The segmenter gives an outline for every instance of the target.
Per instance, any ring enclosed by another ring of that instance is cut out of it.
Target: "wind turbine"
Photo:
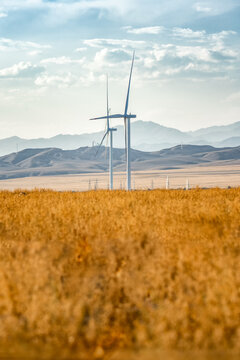
[[[107,98],[107,117],[97,118],[95,119],[107,119],[107,128],[104,134],[98,149],[97,154],[106,136],[110,134],[110,139],[109,158],[109,178],[110,190],[113,190],[113,157],[112,153],[113,147],[113,132],[118,130],[115,128],[111,128],[109,119],[110,117],[109,101],[108,82],[108,75],[107,78],[107,94],[106,92]]]
[[[90,120],[94,120],[107,119],[109,122],[109,119],[115,119],[122,118],[124,119],[125,139],[125,146],[127,158],[127,186],[127,190],[131,190],[131,131],[130,120],[137,117],[135,116],[137,115],[128,114],[128,110],[130,93],[131,86],[132,74],[135,57],[135,52],[134,50],[133,54],[131,67],[128,86],[127,96],[125,106],[124,114],[121,114],[109,115],[103,117],[90,119]],[[105,134],[104,138],[107,135]],[[102,142],[105,139],[103,138]]]

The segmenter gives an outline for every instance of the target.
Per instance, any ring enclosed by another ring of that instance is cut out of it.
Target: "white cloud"
[[[192,41],[199,42],[205,42],[209,44],[214,44],[212,43],[218,44],[223,43],[223,40],[237,34],[235,31],[229,30],[225,31],[221,31],[217,33],[208,33],[204,30],[193,31],[193,30],[189,28],[184,28],[176,27],[172,29],[172,31],[169,30],[169,36],[173,36],[175,38],[184,39],[188,39]]]
[[[108,62],[113,63],[111,62],[117,63],[115,62],[119,63],[123,61],[129,61],[131,58],[131,56],[129,52],[125,50],[119,49],[110,49],[104,48],[106,49],[103,49],[97,53],[96,52],[95,60],[97,57],[105,59]]]
[[[212,10],[212,8],[207,6],[206,4],[199,3],[195,3],[197,4],[193,4],[195,5],[193,6],[196,11],[199,12],[206,13],[210,13]]]
[[[220,41],[223,40],[232,35],[236,35],[237,33],[234,31],[229,30],[227,31],[223,30],[225,31],[222,31],[218,33],[209,34],[207,37],[207,39],[212,40],[218,42],[216,41]]]
[[[149,27],[153,20],[156,21],[157,19],[163,23],[179,25],[179,23],[187,23],[194,21],[193,8],[196,10],[195,18],[218,14],[223,14],[230,11],[238,6],[237,0],[209,0],[197,2],[190,0],[163,0],[159,1],[153,0],[66,0],[45,0],[1,0],[1,6],[4,12],[25,12],[29,10],[38,11],[38,16],[44,23],[52,27],[56,25],[62,24],[81,16],[86,16],[88,11],[91,16],[95,16],[97,20],[104,17],[108,19],[119,21],[119,17],[125,20],[127,19],[130,24],[144,24],[141,26]]]
[[[49,73],[42,72],[47,70],[35,65],[35,70],[43,73],[36,79],[35,84],[42,87],[49,86],[64,87],[80,83],[85,84],[93,81],[101,81],[101,75],[109,70],[113,79],[125,79],[125,74],[128,74],[129,66],[133,49],[137,49],[136,64],[136,72],[145,73],[147,78],[157,79],[157,76],[161,77],[176,76],[187,73],[190,78],[191,73],[201,74],[218,72],[222,74],[228,72],[232,72],[236,67],[239,52],[230,45],[228,45],[227,38],[237,34],[233,31],[222,31],[218,33],[209,34],[204,30],[194,31],[189,28],[164,28],[164,39],[173,42],[166,44],[162,43],[158,38],[151,38],[150,41],[124,39],[100,38],[89,39],[82,42],[84,46],[75,50],[75,52],[80,52],[88,50],[85,57],[75,54],[70,56],[62,56],[45,58],[41,57],[39,64],[46,67]],[[6,46],[29,50],[27,54],[33,56],[40,54],[44,48],[49,48],[49,45],[41,45],[34,42],[14,41],[10,39],[0,39],[0,43]],[[52,65],[66,66],[63,71],[71,71],[74,75],[70,73],[59,73],[55,74],[57,68]],[[3,69],[2,75],[0,69],[0,76],[6,78],[6,70],[10,71],[7,77],[19,76],[11,73],[12,68]],[[23,77],[23,72],[29,73],[30,70],[20,69],[22,75],[18,77]],[[132,30],[137,29],[132,27],[127,27],[126,30]],[[138,29],[151,29],[156,27],[146,27]],[[72,64],[79,64],[82,66],[75,66]]]
[[[231,38],[231,36],[237,35],[236,34],[236,32],[232,31],[222,31],[218,33],[209,34],[207,35],[205,40],[208,47],[213,51],[220,53],[224,56],[236,56],[239,52],[238,48],[237,50],[230,46],[226,46],[226,44],[225,40]]]
[[[120,46],[124,48],[141,48],[147,43],[144,41],[138,41],[126,39],[99,39],[98,38],[94,39],[84,40],[83,43],[88,46],[96,48],[100,48],[106,46]]]
[[[148,57],[144,57],[143,59],[143,63],[145,68],[149,68],[150,69],[156,66],[156,60],[152,57],[146,56]]]
[[[194,3],[192,7],[201,17],[211,16],[223,14],[233,10],[235,8],[239,6],[239,4],[238,0],[230,0],[226,1],[222,0],[205,0]]]
[[[222,31],[218,33],[209,34],[204,30],[195,31],[189,28],[164,28],[164,38],[172,41],[172,43],[165,43],[149,41],[137,41],[126,39],[93,39],[85,40],[84,44],[90,47],[98,49],[93,60],[86,61],[83,66],[84,70],[92,72],[96,77],[110,69],[111,73],[114,78],[119,78],[124,77],[128,67],[133,47],[137,49],[136,68],[136,72],[141,73],[142,78],[155,79],[160,78],[177,76],[198,77],[205,78],[219,74],[232,73],[236,69],[239,55],[239,51],[227,42],[226,39],[235,35],[235,31]],[[126,30],[130,30],[135,28],[127,26]],[[176,42],[176,38],[180,40]]]
[[[11,67],[5,68],[0,70],[0,77],[3,78],[20,78],[33,77],[40,73],[44,71],[44,68],[36,65],[31,64],[31,62],[21,62],[17,64],[16,64]]]
[[[150,76],[144,77],[150,80],[158,79],[157,78],[162,80],[164,76],[165,77],[170,78],[168,77],[173,77],[177,75],[187,76],[188,78],[193,76],[193,74],[200,74],[201,72],[201,76],[205,73],[211,73],[216,72],[219,70],[217,68],[213,69],[211,67],[209,64],[199,64],[191,62],[190,61],[187,65],[179,66],[176,63],[176,66],[164,66],[158,67],[158,70],[150,71]],[[148,70],[145,74],[145,75],[148,74]]]
[[[47,10],[59,15],[60,18],[71,18],[75,17],[80,13],[84,14],[87,11],[93,9],[101,10],[113,13],[117,16],[123,16],[130,12],[133,18],[140,15],[153,18],[163,14],[165,15],[176,12],[183,12],[185,8],[193,7],[196,11],[206,13],[210,12],[212,10],[218,13],[223,13],[232,9],[238,6],[237,1],[233,0],[224,1],[222,0],[208,0],[197,2],[190,0],[183,0],[180,2],[176,0],[172,0],[170,5],[168,0],[163,0],[156,2],[156,0],[95,0],[60,0],[56,1],[34,0],[1,0],[1,7],[5,10],[25,10],[30,9]]]
[[[20,11],[33,10],[44,11],[47,16],[44,20],[48,20],[52,25],[56,24],[60,24],[84,14],[90,10],[96,10],[108,12],[117,16],[123,16],[127,12],[134,9],[135,4],[135,0],[133,1],[123,0],[119,1],[113,0],[70,0],[67,1],[63,0],[54,1],[36,0],[1,0],[1,5],[3,9],[6,9],[6,11]]]
[[[4,9],[6,7],[15,9],[24,8],[39,7],[44,2],[41,0],[24,0],[26,1],[18,0],[10,0],[12,1],[6,0],[1,0],[1,5]]]
[[[5,12],[1,12],[0,10],[0,18],[4,18],[8,16],[9,15]]]
[[[55,86],[60,88],[64,88],[69,86],[73,84],[75,80],[71,73],[67,73],[66,75],[51,75],[47,73],[44,74],[40,76],[35,80],[35,84],[38,86],[44,87]]]
[[[77,52],[83,52],[87,50],[87,48],[85,47],[80,47],[75,50]]]
[[[85,58],[75,60],[65,56],[61,56],[63,57],[56,57],[45,59],[44,59],[40,62],[43,64],[48,64],[50,63],[59,65],[74,64],[82,64],[85,60]]]
[[[151,34],[155,35],[161,33],[164,29],[164,27],[162,26],[152,26],[148,27],[134,28],[130,27],[132,26],[128,26],[124,28],[127,32],[127,33],[139,35],[146,34]]]
[[[37,50],[44,49],[48,49],[52,47],[49,45],[45,45],[39,44],[35,42],[25,41],[18,40],[14,40],[7,38],[0,38],[0,51],[13,50],[26,50],[33,49]]]
[[[104,8],[108,9],[109,8],[113,8],[117,9],[121,11],[132,8],[133,4],[133,1],[122,0],[121,2],[114,0],[93,0],[89,1],[79,0],[60,0],[56,1],[34,0],[10,0],[12,1],[6,0],[1,0],[1,5],[3,8],[16,9],[31,9],[29,8],[38,9],[61,9],[65,12],[68,8],[76,11],[76,10],[82,9],[80,10],[90,9]]]
[[[174,36],[186,38],[202,38],[206,36],[206,32],[205,30],[199,31],[193,31],[192,29],[186,28],[174,28],[172,32]]]
[[[212,57],[210,52],[209,49],[203,47],[197,46],[192,47],[190,46],[176,46],[176,57],[183,58],[183,57],[187,57],[198,60],[198,61],[211,62],[215,62],[215,61]]]
[[[225,39],[237,34],[235,31],[222,31],[217,33],[207,34],[205,30],[199,31],[194,31],[188,28],[174,28],[172,31],[173,36],[176,37],[187,40],[191,40],[191,45],[186,46],[182,45],[177,47],[177,55],[184,56],[190,55],[199,59],[199,60],[206,61],[216,62],[218,60],[232,60],[238,56],[239,52],[234,49],[230,47],[225,45]],[[200,46],[196,43],[204,44]]]
[[[193,36],[192,31],[190,28],[187,34],[191,40],[191,44],[185,45],[172,43],[166,44],[152,43],[152,49],[149,47],[142,51],[138,50],[138,55],[139,59],[138,64],[142,68],[141,72],[148,73],[147,78],[156,79],[157,73],[159,78],[177,75],[188,76],[188,78],[195,76],[200,76],[204,80],[204,73],[207,77],[219,74],[228,74],[228,76],[238,69],[239,50],[233,48],[225,45],[225,38],[234,34],[234,32],[222,32],[215,34],[208,34],[203,31]],[[199,44],[199,38],[196,36],[202,37],[201,46]],[[185,36],[186,32],[180,32]],[[186,41],[188,44],[189,42],[187,36]],[[171,35],[172,31],[168,30]]]
[[[184,71],[189,71],[202,72],[206,73],[217,72],[218,70],[215,66],[214,68],[209,64],[202,64],[194,63],[190,63],[184,67]]]
[[[107,72],[110,67],[112,73],[118,72],[118,73],[125,68],[125,64],[127,66],[132,57],[132,52],[124,49],[119,48],[117,49],[112,49],[104,48],[98,51],[97,51],[94,57],[93,61],[89,61],[84,63],[83,67],[91,72],[96,73],[103,73]],[[119,64],[121,64],[120,66],[119,68]]]
[[[42,52],[42,50],[36,50],[28,52],[28,55],[32,56],[36,56],[41,54]]]
[[[160,46],[156,44],[151,52],[157,61],[161,61],[165,58],[180,59],[186,58],[190,60],[190,59],[198,61],[209,62],[216,62],[216,60],[212,58],[211,52],[208,48],[200,46],[183,46],[171,44],[164,45]]]

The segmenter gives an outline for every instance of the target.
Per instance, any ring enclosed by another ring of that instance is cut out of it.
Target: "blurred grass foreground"
[[[238,359],[240,351],[240,188],[224,190],[219,189],[203,190],[197,189],[188,191],[176,190],[132,191],[93,191],[82,193],[43,191],[29,191],[0,192],[0,357],[28,359],[136,359],[141,360],[160,359]]]

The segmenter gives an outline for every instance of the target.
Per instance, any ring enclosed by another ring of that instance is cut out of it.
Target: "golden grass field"
[[[74,193],[70,192],[32,191],[0,191],[0,358],[43,359],[113,359],[117,360],[184,359],[239,359],[240,352],[240,188],[224,190],[215,188],[207,190],[196,189],[188,191],[180,190],[126,191],[95,191]]]

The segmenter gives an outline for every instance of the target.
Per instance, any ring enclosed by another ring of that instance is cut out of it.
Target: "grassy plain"
[[[80,193],[44,191],[0,191],[0,357],[16,358],[93,359],[137,359],[141,360],[156,359],[237,359],[240,352],[240,188],[232,189],[134,191],[128,193],[124,191],[93,191]]]
[[[155,171],[136,171],[132,172],[132,184],[134,189],[140,190],[156,188],[165,188],[167,175],[169,178],[170,188],[185,188],[187,179],[189,180],[190,187],[218,187],[225,188],[229,186],[235,187],[240,186],[240,165],[225,165],[223,166],[190,166],[183,169],[153,170]],[[0,190],[14,190],[22,188],[30,190],[37,188],[46,188],[61,191],[71,190],[76,191],[84,191],[95,188],[108,189],[108,174],[106,173],[89,173],[77,175],[53,176],[41,176],[21,178],[4,180],[0,180]],[[125,172],[114,172],[114,189],[121,189],[125,188],[126,178]]]

